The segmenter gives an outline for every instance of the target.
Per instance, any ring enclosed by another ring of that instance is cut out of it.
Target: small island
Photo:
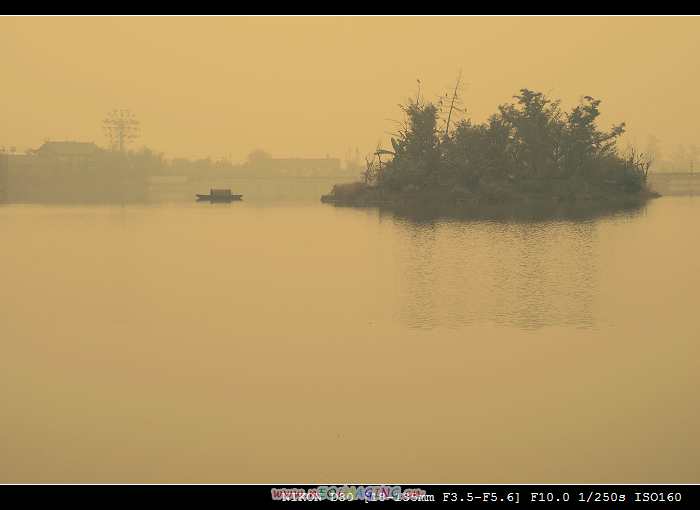
[[[330,193],[321,197],[322,202],[345,206],[378,206],[402,212],[430,209],[440,213],[482,216],[552,216],[576,214],[596,214],[639,207],[658,195],[647,187],[647,178],[652,161],[649,157],[631,148],[621,152],[617,143],[625,128],[625,124],[614,125],[606,132],[597,126],[600,100],[586,95],[570,112],[562,110],[560,101],[551,99],[541,92],[523,89],[484,123],[473,123],[466,118],[449,125],[460,110],[456,86],[453,95],[434,102],[423,101],[420,94],[401,107],[405,115],[402,125],[391,140],[392,150],[378,148],[372,158],[367,158],[361,181],[335,185]]]

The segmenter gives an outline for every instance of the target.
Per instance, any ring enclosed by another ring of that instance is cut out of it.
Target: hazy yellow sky
[[[630,139],[643,147],[650,132],[661,139],[665,152],[677,144],[700,143],[696,123],[700,115],[700,64],[700,18],[634,18],[344,17],[98,17],[1,17],[0,22],[0,146],[37,147],[45,138],[87,140],[105,144],[100,122],[112,108],[130,108],[142,122],[142,135],[137,145],[147,145],[170,156],[225,156],[241,161],[252,148],[261,147],[278,156],[344,156],[350,146],[367,153],[395,127],[389,119],[400,119],[397,104],[416,92],[416,79],[421,78],[428,98],[451,87],[459,69],[463,69],[465,102],[473,119],[482,120],[523,86],[540,90],[562,98],[568,107],[584,94],[603,99],[604,124],[627,121]]]

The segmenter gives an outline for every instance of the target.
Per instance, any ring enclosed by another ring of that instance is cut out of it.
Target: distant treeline
[[[362,168],[358,163],[348,162],[343,166],[338,158],[274,158],[263,151],[258,150],[251,153],[245,162],[235,163],[225,159],[200,158],[196,159],[180,158],[166,158],[162,153],[158,153],[148,148],[128,152],[130,164],[149,175],[163,175],[186,176],[191,178],[246,177],[262,176],[277,177],[285,176],[294,177],[336,177],[349,176],[357,179],[361,174]]]
[[[91,142],[65,141],[46,141],[40,148],[23,153],[0,153],[0,201],[30,202],[35,201],[74,201],[145,200],[152,184],[172,183],[167,179],[150,179],[154,177],[183,177],[187,180],[204,183],[205,189],[213,183],[239,178],[258,178],[288,181],[309,178],[360,178],[361,165],[348,162],[343,166],[338,158],[274,158],[262,150],[253,151],[246,162],[236,164],[224,159],[201,158],[197,159],[171,158],[145,147],[138,150],[106,150]]]
[[[138,201],[145,199],[147,191],[147,176],[130,165],[123,154],[96,149],[88,154],[76,154],[56,156],[35,154],[25,155],[9,154],[0,155],[0,200],[18,202],[89,202],[110,200],[117,201],[129,200]]]

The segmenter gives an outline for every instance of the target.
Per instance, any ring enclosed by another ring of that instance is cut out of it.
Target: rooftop
[[[47,141],[36,151],[41,154],[46,154],[68,156],[86,156],[95,154],[100,149],[92,142],[62,141]]]

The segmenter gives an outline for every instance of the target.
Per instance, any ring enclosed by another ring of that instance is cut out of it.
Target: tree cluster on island
[[[563,111],[560,100],[553,100],[540,92],[522,88],[511,102],[498,106],[498,111],[482,123],[473,123],[468,117],[453,123],[455,112],[460,110],[456,86],[451,100],[447,96],[436,102],[424,102],[420,94],[401,107],[405,117],[401,127],[391,140],[392,150],[378,149],[372,158],[368,158],[361,182],[337,185],[321,200],[346,205],[392,205],[430,201],[467,204],[475,207],[488,205],[579,202],[638,203],[656,195],[647,189],[647,179],[652,159],[632,148],[624,153],[618,147],[618,141],[626,128],[623,122],[606,131],[599,128],[600,100],[586,95],[571,111]]]

